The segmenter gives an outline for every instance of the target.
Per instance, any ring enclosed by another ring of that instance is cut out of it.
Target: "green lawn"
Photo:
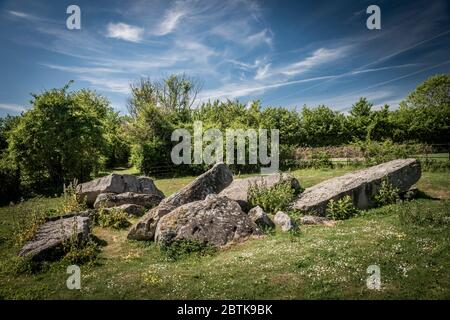
[[[26,274],[14,273],[14,257],[18,249],[11,242],[14,215],[28,208],[57,208],[59,199],[40,199],[30,200],[18,205],[0,208],[0,298],[9,299],[208,299],[216,298],[231,299],[394,299],[450,299],[450,227],[448,223],[418,225],[400,222],[399,215],[406,210],[429,216],[440,212],[448,217],[450,193],[450,172],[429,173],[425,172],[416,186],[427,195],[441,200],[421,199],[408,205],[402,204],[369,210],[362,216],[337,223],[334,227],[312,226],[302,226],[299,234],[286,234],[278,233],[259,239],[254,239],[207,257],[190,257],[175,262],[171,261],[153,244],[126,240],[127,230],[117,231],[96,227],[93,234],[106,242],[96,266],[81,266],[82,276],[82,290],[74,291],[66,289],[66,267],[60,263],[48,264],[46,271]],[[330,170],[300,170],[292,172],[305,188],[325,179],[349,172],[350,167]],[[381,268],[382,291],[374,291],[366,288],[366,268],[374,263]],[[187,184],[193,177],[173,179],[163,179],[156,181],[157,186],[167,195]]]

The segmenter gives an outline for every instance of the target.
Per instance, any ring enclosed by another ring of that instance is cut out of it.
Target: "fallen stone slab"
[[[90,234],[90,220],[89,216],[78,216],[61,217],[58,219],[50,220],[41,225],[31,240],[27,241],[19,252],[18,256],[30,258],[35,261],[46,260],[52,260],[63,254],[62,247],[64,242],[73,239],[80,241],[88,238]]]
[[[155,232],[155,241],[164,245],[170,245],[173,241],[188,240],[197,241],[201,243],[208,244],[220,248],[236,242],[240,242],[247,239],[252,236],[259,236],[263,234],[256,224],[252,221],[248,215],[244,213],[237,202],[225,197],[221,197],[214,194],[210,194],[203,200],[197,201],[180,206],[160,219]]]
[[[138,176],[130,175],[110,174],[110,175],[87,182],[78,185],[76,192],[80,199],[85,199],[88,206],[93,206],[98,195],[102,193],[112,193],[119,194],[127,192],[130,192],[156,195],[164,198],[164,194],[156,187],[152,179],[144,176],[136,177]]]
[[[347,195],[351,197],[355,206],[360,209],[365,209],[375,206],[374,198],[381,186],[381,182],[385,179],[401,192],[406,192],[412,185],[418,181],[421,175],[421,170],[420,163],[415,159],[398,159],[378,165],[346,174],[345,175],[327,180],[307,189],[297,197],[291,205],[291,208],[307,212],[313,212],[317,215],[325,216],[328,202],[332,199],[337,200],[342,198]]]
[[[167,214],[179,206],[192,202],[205,199],[208,194],[217,194],[229,185],[230,185],[233,179],[233,175],[228,166],[223,163],[218,163],[209,170],[196,178],[196,179],[179,191],[166,198],[156,207],[147,212],[139,222],[132,227],[128,235],[128,239],[139,240],[153,240],[157,224],[160,218]]]
[[[277,226],[284,232],[293,231],[298,229],[298,225],[292,220],[290,216],[285,213],[281,211],[278,211],[275,215],[273,220],[276,226]]]
[[[274,228],[275,226],[274,222],[273,222],[267,214],[261,207],[257,206],[248,211],[248,215],[252,221],[262,229],[267,228]]]
[[[236,179],[226,188],[220,192],[219,196],[226,196],[231,199],[236,201],[240,204],[242,209],[246,212],[250,209],[250,205],[248,203],[248,191],[250,186],[256,184],[260,185],[264,185],[268,187],[272,187],[278,183],[283,182],[289,182],[292,188],[297,192],[301,191],[300,183],[295,177],[288,173],[274,173],[274,174],[262,176],[258,176],[240,179]]]
[[[94,208],[98,209],[102,207],[105,208],[115,207],[127,204],[131,204],[138,205],[144,207],[148,209],[152,208],[159,204],[163,199],[163,197],[159,195],[155,194],[148,194],[129,192],[119,194],[109,193],[103,193],[98,195],[94,204]]]

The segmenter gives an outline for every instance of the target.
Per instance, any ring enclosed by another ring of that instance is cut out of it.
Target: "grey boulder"
[[[86,199],[86,203],[90,206],[93,205],[98,195],[102,193],[113,193],[118,194],[128,192],[140,193],[158,195],[156,196],[164,197],[164,195],[155,185],[152,179],[144,176],[137,177],[133,175],[110,174],[110,175],[87,182],[78,185],[76,192],[80,199]]]
[[[211,245],[220,248],[230,244],[242,241],[252,236],[258,236],[263,234],[255,223],[243,212],[238,203],[225,197],[221,197],[212,194],[207,196],[205,200],[197,201],[180,206],[160,219],[155,232],[155,239],[159,244],[170,245],[173,241],[190,240]]]
[[[90,235],[90,220],[89,216],[76,215],[78,216],[61,217],[50,220],[41,225],[31,240],[27,241],[20,251],[18,255],[22,257],[26,257],[36,261],[41,260],[51,260],[58,257],[63,254],[62,248],[64,241],[74,240],[79,241],[87,239]]]
[[[156,206],[163,200],[162,196],[155,194],[149,194],[129,192],[119,194],[109,193],[103,193],[98,195],[94,204],[94,208],[98,209],[102,207],[106,208],[115,207],[127,204],[132,204],[141,206],[149,209]]]
[[[156,207],[147,212],[139,222],[132,227],[128,235],[128,239],[139,240],[153,240],[157,224],[160,218],[167,214],[176,208],[180,206],[191,202],[205,199],[207,195],[218,193],[232,183],[233,177],[231,170],[223,163],[218,163],[211,168],[211,169],[199,176],[193,181],[179,191],[166,198]]]
[[[332,199],[337,200],[342,198],[347,195],[351,197],[355,206],[360,209],[366,209],[375,205],[374,198],[380,187],[384,178],[401,192],[407,192],[411,186],[418,181],[421,175],[421,170],[420,163],[415,159],[399,159],[388,162],[327,180],[307,189],[297,197],[291,205],[292,209],[295,209],[307,212],[313,212],[318,215],[325,216],[328,202]]]
[[[248,213],[249,218],[257,225],[262,229],[267,228],[274,228],[275,226],[274,222],[273,222],[267,214],[261,207],[257,206],[253,208],[248,212]]]
[[[298,227],[296,223],[292,220],[290,216],[285,213],[281,211],[278,211],[275,215],[273,220],[276,226],[277,226],[284,232],[297,230]]]

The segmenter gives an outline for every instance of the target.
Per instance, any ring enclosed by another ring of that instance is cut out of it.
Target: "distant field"
[[[450,217],[450,172],[429,173],[425,172],[416,186],[429,197],[438,199],[422,198],[410,205],[400,204],[367,211],[365,215],[340,222],[335,227],[311,226],[302,226],[299,235],[276,233],[261,239],[252,240],[206,257],[191,257],[174,262],[169,260],[153,243],[126,241],[127,230],[117,231],[95,227],[94,234],[105,242],[98,266],[81,266],[82,274],[81,291],[71,291],[66,288],[66,266],[59,263],[50,263],[46,271],[27,274],[15,274],[15,255],[18,249],[11,242],[14,216],[28,207],[57,208],[60,198],[33,199],[11,207],[0,207],[0,299],[215,299],[345,299],[450,299],[450,224],[419,226],[401,223],[399,217],[402,210],[415,210],[421,214],[440,213]],[[306,188],[330,177],[341,175],[353,169],[347,168],[330,170],[299,170],[292,172]],[[381,267],[382,291],[375,291],[366,289],[366,269],[371,263]],[[160,179],[155,182],[167,196],[191,181],[194,177],[172,179]]]

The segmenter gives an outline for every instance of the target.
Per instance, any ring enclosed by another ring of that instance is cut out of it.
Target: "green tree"
[[[138,82],[131,85],[131,96],[128,103],[128,107],[131,117],[128,122],[125,129],[127,138],[131,145],[131,161],[138,169],[147,174],[153,173],[152,168],[171,164],[170,153],[174,144],[171,140],[171,134],[173,130],[179,127],[185,127],[191,123],[191,114],[190,109],[195,100],[197,94],[198,86],[193,80],[184,75],[173,75],[159,82],[153,82],[149,79],[142,79]]]
[[[305,145],[316,147],[323,146],[340,145],[348,142],[349,138],[347,131],[346,119],[343,114],[332,110],[328,107],[323,105],[316,108],[312,108],[304,107],[301,112],[303,133],[305,141]]]
[[[396,141],[413,140],[429,143],[448,143],[450,135],[450,75],[436,75],[429,78],[417,87],[405,100],[401,102],[399,108],[394,115],[394,120],[396,123],[395,137]]]
[[[372,108],[373,104],[367,101],[367,98],[361,97],[356,103],[352,105],[348,119],[350,126],[352,135],[355,139],[359,140],[363,140],[370,137],[370,133],[372,122],[372,114],[373,116]]]
[[[92,91],[84,90],[69,92],[69,84],[62,88],[45,91],[39,94],[32,94],[32,108],[25,112],[11,132],[9,139],[9,152],[15,164],[19,167],[23,180],[35,190],[42,191],[60,191],[64,185],[76,178],[80,181],[87,180],[101,168],[106,142],[104,136],[104,124],[103,120],[110,108],[106,99]]]

